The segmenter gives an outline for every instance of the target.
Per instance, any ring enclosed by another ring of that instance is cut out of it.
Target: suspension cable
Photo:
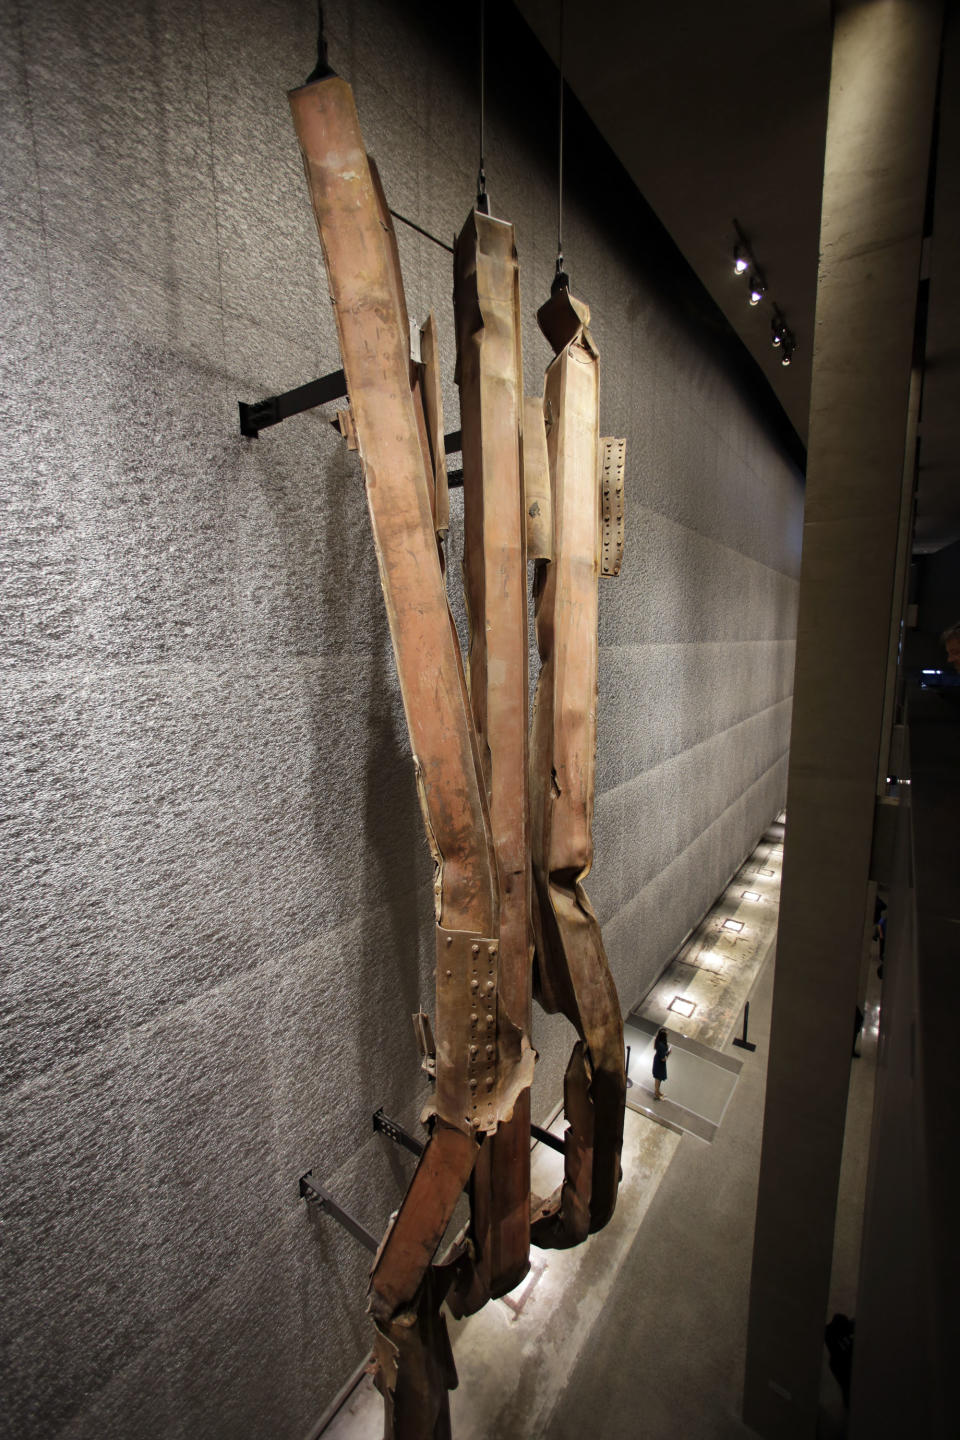
[[[563,217],[563,158],[564,124],[564,28],[565,11],[564,0],[560,0],[559,72],[558,121],[558,191],[557,214],[557,272],[563,271],[563,262],[562,221]]]
[[[562,237],[563,223],[564,136],[564,51],[565,29],[565,0],[559,0],[559,83],[558,106],[558,178],[557,201],[557,244],[556,271],[552,286],[552,291],[569,286],[569,279],[564,269],[563,241]]]
[[[485,0],[480,0],[480,148],[476,206],[477,210],[487,214],[490,214],[489,199],[486,188],[485,161],[485,102],[486,82],[485,55],[486,47]]]

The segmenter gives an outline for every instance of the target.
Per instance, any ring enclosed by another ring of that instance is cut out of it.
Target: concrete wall
[[[960,615],[960,540],[919,558],[921,568],[918,601],[918,627],[939,642],[940,633],[955,623]],[[942,661],[943,648],[940,644],[940,657]]]
[[[406,1184],[407,1163],[369,1130],[378,1104],[412,1127],[424,1096],[408,1015],[432,993],[430,873],[357,465],[319,410],[242,442],[235,407],[339,366],[322,264],[284,93],[314,65],[314,0],[12,0],[0,14],[4,292],[2,348],[2,874],[4,1165],[0,1299],[7,1349],[0,1434],[28,1437],[301,1437],[366,1349],[365,1254],[326,1218],[312,1224],[296,1191],[309,1167],[378,1234]],[[624,227],[636,196],[591,192],[592,175],[572,167],[565,241],[576,291],[590,302],[603,363],[602,430],[628,435],[629,546],[621,580],[603,582],[597,862],[590,884],[626,1008],[637,1002],[783,800],[801,505],[800,481],[727,341],[713,330],[657,227]],[[448,239],[471,205],[476,165],[475,56],[442,8],[341,0],[326,7],[332,62],[355,86],[363,124],[394,208]],[[529,68],[522,102],[504,103],[509,62],[492,78],[487,155],[495,212],[515,218],[523,270],[527,386],[538,387],[549,353],[532,320],[552,277],[554,234],[551,79],[507,8],[491,5],[491,24],[514,37]],[[455,427],[450,256],[401,225],[400,244],[411,314],[437,310],[444,345],[448,426]],[[553,1108],[572,1037],[564,1021],[539,1021],[538,1113]],[[458,574],[456,517],[449,573]]]

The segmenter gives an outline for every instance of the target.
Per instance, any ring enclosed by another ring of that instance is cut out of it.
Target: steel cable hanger
[[[490,214],[490,205],[486,187],[485,160],[485,91],[486,87],[485,54],[486,47],[485,0],[480,0],[480,15],[479,19],[480,33],[480,148],[477,188],[476,209],[481,213]]]
[[[557,244],[556,271],[551,288],[551,294],[559,288],[569,288],[569,278],[564,268],[563,242],[562,237],[563,205],[564,129],[564,64],[565,0],[559,0],[559,85],[558,108],[558,187],[557,210]]]

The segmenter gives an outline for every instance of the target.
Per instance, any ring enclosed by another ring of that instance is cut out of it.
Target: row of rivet
[[[471,990],[474,1007],[484,1003],[490,1007],[485,1016],[488,1038],[484,1044],[484,1058],[480,1059],[480,1045],[476,1039],[470,1043],[468,1065],[470,1073],[469,1085],[474,1095],[473,1110],[477,1110],[476,1092],[480,1086],[476,1069],[486,1070],[485,1085],[486,1092],[492,1092],[495,1082],[496,1050],[494,1033],[496,1024],[495,1003],[496,983],[494,972],[498,947],[492,944],[487,945],[487,978],[483,983],[479,974],[481,945],[475,942],[471,947],[473,959],[473,974],[471,980]],[[479,1010],[475,1007],[471,1014],[471,1027],[477,1027],[480,1021]],[[492,1111],[492,1098],[488,1103],[488,1109]]]
[[[484,982],[479,972],[481,944],[474,941],[471,946],[473,969],[470,981],[471,1003],[470,1023],[473,1035],[468,1045],[467,1058],[468,1081],[472,1099],[473,1114],[478,1110],[477,1092],[480,1087],[478,1071],[486,1071],[484,1087],[488,1095],[488,1115],[493,1117],[493,1102],[492,1093],[495,1087],[496,1053],[495,1033],[496,1023],[496,986],[495,972],[498,947],[492,943],[487,945],[487,975]],[[481,1023],[481,1005],[488,1006],[484,1018],[488,1039],[483,1044],[483,1058],[477,1028]],[[454,936],[447,934],[446,945],[452,948]],[[452,979],[453,973],[450,968],[445,968],[446,980]]]

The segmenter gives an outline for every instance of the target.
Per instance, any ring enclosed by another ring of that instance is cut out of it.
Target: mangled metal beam
[[[527,782],[528,664],[526,550],[521,451],[523,404],[519,278],[513,225],[474,209],[454,245],[454,299],[462,436],[464,507],[464,584],[470,626],[469,665],[471,701],[483,769],[500,878],[500,1002],[505,1017],[526,1036],[530,1035],[532,950]],[[530,1104],[528,1089],[518,1096],[512,1121],[502,1126],[481,1151],[473,1181],[473,1236],[480,1275],[490,1296],[504,1295],[523,1279],[529,1264]]]
[[[542,664],[535,697],[530,762],[531,821],[536,947],[535,984],[537,997],[548,1011],[562,1011],[579,1033],[565,1076],[565,1176],[562,1186],[544,1202],[532,1198],[532,1240],[541,1246],[570,1246],[605,1224],[613,1213],[619,1183],[626,1085],[621,1011],[597,921],[582,884],[591,867],[598,681],[598,578],[600,571],[600,466],[598,353],[589,332],[589,310],[561,285],[538,313],[539,322],[556,355],[545,376],[544,410],[552,518],[549,558],[538,559],[534,586],[537,638]],[[526,447],[534,461],[539,448],[529,433]],[[537,484],[532,473],[528,496]]]
[[[451,1276],[433,1269],[433,1257],[484,1139],[511,1115],[517,1096],[529,1087],[534,1057],[520,1031],[507,1024],[499,1009],[500,894],[496,864],[473,725],[436,542],[437,487],[417,368],[412,366],[396,242],[376,173],[367,159],[350,86],[333,75],[291,92],[290,99],[327,269],[374,539],[426,827],[436,866],[437,958],[437,1083],[430,1135],[409,1190],[381,1245],[371,1275],[370,1304],[377,1326],[378,1381],[386,1397],[388,1435],[404,1440],[450,1434],[446,1390],[454,1377],[439,1302]]]
[[[440,372],[433,316],[421,330],[421,364],[412,361],[396,238],[376,168],[366,154],[349,85],[332,75],[291,92],[290,99],[324,253],[349,396],[338,427],[359,454],[427,834],[435,862],[437,978],[435,1030],[422,1012],[414,1018],[426,1070],[436,1082],[427,1141],[408,1191],[381,1244],[371,1273],[370,1307],[376,1326],[377,1382],[385,1397],[387,1440],[442,1440],[450,1434],[447,1392],[457,1380],[440,1306],[447,1297],[456,1313],[467,1313],[517,1284],[527,1270],[529,1243],[569,1246],[607,1222],[616,1203],[625,1094],[622,1022],[599,928],[581,884],[590,870],[596,734],[598,575],[619,572],[623,534],[623,447],[599,438],[597,354],[588,330],[589,311],[560,288],[538,317],[555,351],[542,404],[523,399],[517,257],[512,226],[475,211],[468,218],[455,249],[455,302],[465,493],[464,574],[471,625],[469,694],[444,584],[442,541],[449,524]],[[536,942],[536,991],[545,1008],[566,1013],[579,1034],[565,1079],[565,1182],[546,1202],[529,1197],[529,1091],[534,1059],[529,1040],[532,939]],[[537,559],[536,626],[542,664],[528,756],[526,554]],[[472,1218],[441,1260],[436,1253],[467,1183],[471,1186]]]

